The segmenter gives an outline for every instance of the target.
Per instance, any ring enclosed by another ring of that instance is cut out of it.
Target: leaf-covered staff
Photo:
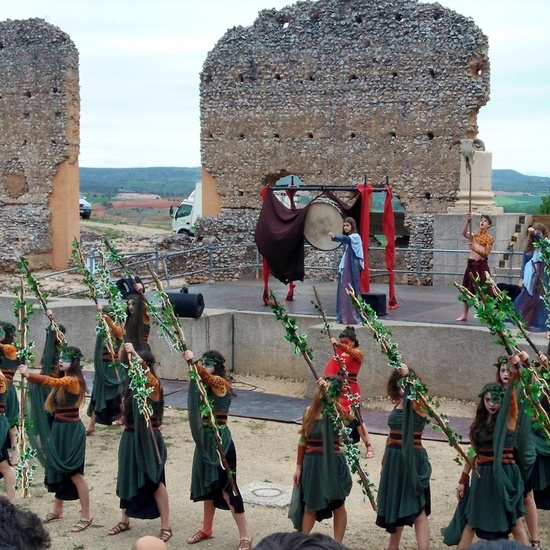
[[[172,344],[174,349],[182,353],[188,350],[183,330],[175,313],[174,308],[156,273],[149,264],[148,269],[154,282],[156,290],[156,295],[161,301],[160,311],[157,314],[162,317],[163,322],[158,325],[163,334]],[[192,361],[187,361],[190,370],[189,373],[191,378],[195,381],[201,397],[203,416],[208,417],[210,428],[212,429],[216,446],[216,450],[222,467],[227,473],[230,486],[234,496],[238,496],[238,489],[234,477],[223,450],[223,444],[214,412],[207,394],[206,388],[199,375],[197,369],[197,365]]]
[[[471,468],[478,476],[478,474],[471,460],[463,449],[460,444],[462,436],[453,430],[449,425],[447,417],[436,410],[438,403],[428,393],[428,388],[412,372],[403,379],[409,387],[409,399],[418,402],[428,417],[433,421],[446,437],[450,446],[454,448],[460,456]],[[397,344],[391,341],[391,333],[383,324],[378,321],[376,313],[361,297],[357,297],[351,286],[347,291],[353,305],[357,310],[362,320],[363,324],[369,328],[374,339],[380,344],[382,352],[387,358],[389,366],[395,369],[404,368]],[[458,456],[456,461],[460,462]]]
[[[343,378],[343,389],[338,401],[354,418],[352,425],[352,440],[357,441],[362,440],[366,448],[366,458],[374,458],[374,453],[368,430],[361,413],[361,390],[357,378],[363,359],[363,352],[359,349],[354,327],[346,327],[339,337],[340,343],[332,336],[330,324],[327,318],[318,293],[316,287],[313,286],[315,300],[313,304],[322,319],[324,329],[332,346],[334,354],[325,367],[325,375],[336,374],[335,368],[339,369],[337,373]]]
[[[467,302],[469,306],[475,308],[477,317],[488,327],[490,333],[498,337],[497,342],[504,346],[509,357],[519,354],[515,337],[505,324],[509,319],[513,324],[522,325],[517,313],[513,308],[513,304],[507,295],[500,293],[492,295],[492,292],[488,292],[485,285],[474,279],[473,284],[475,292],[471,292],[461,285],[455,284],[460,293],[459,297],[461,301]],[[543,394],[550,396],[548,384],[546,380],[547,373],[541,375],[527,361],[522,364],[524,368],[521,377],[523,394],[526,401],[526,411],[541,430],[547,440],[550,441],[550,418],[540,403],[540,399]]]
[[[42,290],[38,281],[31,272],[28,260],[22,256],[18,265],[19,269],[25,272],[27,284],[35,296],[38,300],[50,322],[51,327],[55,334],[58,342],[60,342],[61,348],[61,352],[67,345],[67,343],[64,334],[53,317],[48,307],[47,302],[48,294]]]
[[[376,500],[372,491],[374,486],[370,481],[367,473],[361,466],[359,459],[359,452],[357,448],[351,441],[349,435],[351,430],[347,428],[339,413],[334,398],[327,394],[321,385],[321,390],[324,402],[323,414],[328,416],[335,427],[337,433],[344,443],[344,452],[347,461],[352,473],[357,473],[360,479],[359,482],[365,495],[369,498],[372,507],[376,512]],[[307,336],[298,334],[297,320],[290,317],[284,306],[280,305],[274,293],[272,291],[270,295],[272,304],[270,306],[277,320],[281,322],[285,330],[285,340],[293,346],[295,354],[301,354],[317,382],[320,378],[313,364],[313,353],[307,342]]]
[[[99,303],[98,299],[100,294],[98,287],[96,278],[87,267],[84,259],[82,250],[79,241],[73,241],[72,257],[78,270],[83,275],[83,282],[88,289],[89,296],[97,307]],[[98,309],[97,318],[99,323],[96,329],[97,336],[103,341],[111,357],[111,362],[114,363],[117,361],[117,354],[115,350],[116,345],[106,317],[106,313],[101,309]],[[116,377],[120,379],[117,368],[115,368]],[[118,322],[123,322],[124,317],[120,317]],[[120,304],[120,299],[116,301]],[[116,319],[113,321],[116,323]]]
[[[36,450],[31,447],[28,443],[26,434],[27,428],[27,414],[25,404],[25,399],[26,383],[23,377],[20,383],[20,414],[17,446],[18,446],[19,461],[15,467],[16,477],[16,488],[21,487],[23,498],[29,497],[29,489],[34,479],[34,474],[37,467],[35,462],[31,462],[36,456]],[[26,302],[25,297],[24,281],[21,276],[16,302],[13,303],[14,313],[19,322],[19,327],[20,339],[18,347],[18,353],[19,361],[23,364],[27,361],[34,362],[34,342],[27,342],[29,316],[33,313],[33,305]]]

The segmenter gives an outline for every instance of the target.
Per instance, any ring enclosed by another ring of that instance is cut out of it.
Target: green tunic
[[[429,483],[432,469],[425,449],[421,447],[421,435],[427,422],[426,418],[416,413],[413,408],[411,400],[405,398],[403,409],[394,408],[388,418],[388,425],[394,436],[388,442],[385,450],[377,499],[378,510],[376,524],[390,533],[396,532],[397,527],[408,525],[412,526],[417,517],[425,510],[426,515],[430,515],[431,510],[430,487]],[[401,444],[397,443],[401,438]]]
[[[7,393],[6,397],[5,414],[11,426],[16,426],[19,422],[19,415],[20,411],[19,400],[13,380],[14,376],[18,369],[20,362],[19,358],[11,359],[5,356],[0,349],[0,369],[6,378],[8,383]]]
[[[189,422],[193,438],[196,445],[193,458],[190,496],[193,501],[213,500],[215,508],[224,509],[229,509],[223,496],[224,492],[229,495],[230,501],[236,513],[244,513],[244,505],[237,486],[236,495],[232,491],[226,471],[221,467],[215,439],[214,432],[206,420],[202,418],[200,409],[201,399],[197,383],[202,383],[192,379],[189,390],[188,399]],[[235,447],[233,443],[231,433],[227,425],[217,425],[222,444],[223,452],[232,472],[235,486],[237,482],[237,460]],[[229,390],[224,396],[218,396],[213,392],[209,390],[208,395],[214,412],[228,413],[231,405],[232,396]]]
[[[30,383],[26,394],[27,400],[27,412],[31,421],[28,433],[31,444],[36,450],[38,458],[45,470],[45,484],[49,492],[54,492],[56,497],[62,500],[78,500],[78,493],[71,479],[75,474],[84,473],[84,467],[86,443],[86,431],[79,417],[77,404],[79,395],[65,391],[65,403],[60,403],[55,398],[55,408],[53,422],[50,427],[43,402],[43,395],[38,384]],[[60,408],[73,408],[72,415],[77,421],[69,421],[63,418],[67,413],[60,414]]]
[[[123,375],[119,366],[112,366],[112,361],[108,350],[104,344],[103,339],[98,336],[96,340],[94,359],[94,378],[91,398],[87,411],[88,416],[91,416],[94,411],[96,414],[96,422],[100,424],[109,425],[121,416],[122,412],[121,406],[123,386]],[[116,343],[117,349],[120,344],[120,340]]]
[[[5,393],[0,393],[0,462],[7,460],[9,461],[9,449],[11,445],[9,434],[10,424],[7,418],[4,413],[7,395],[7,389]],[[1,473],[0,477],[2,477]]]
[[[478,454],[489,458],[490,460],[476,461],[476,467],[480,476],[472,475],[471,486],[459,502],[449,526],[443,529],[444,543],[450,546],[458,544],[464,527],[468,525],[475,530],[478,537],[489,540],[507,538],[512,528],[525,513],[523,502],[523,492],[524,486],[521,473],[517,464],[502,463],[507,447],[510,456],[516,433],[507,428],[512,390],[511,384],[505,393],[496,419],[493,433],[487,431],[476,434],[476,441],[472,441],[472,445]]]
[[[118,470],[116,492],[120,499],[120,507],[125,510],[126,516],[143,519],[154,519],[160,517],[160,513],[153,494],[158,490],[160,483],[166,484],[164,469],[167,457],[166,445],[159,427],[159,420],[162,416],[162,402],[156,401],[149,398],[149,403],[154,411],[151,420],[152,431],[148,428],[143,415],[139,412],[136,400],[132,398],[125,400],[125,407],[131,407],[132,415],[125,415],[125,428],[120,441],[118,457]],[[156,449],[152,437],[156,442]]]
[[[339,442],[334,433],[334,429],[330,419],[323,418],[315,420],[312,430],[306,437],[306,443],[309,447],[303,462],[299,487],[294,487],[288,515],[297,530],[301,530],[304,512],[316,511],[316,521],[332,518],[333,510],[340,508],[344,503],[351,490],[352,484],[351,475],[344,456],[341,452],[336,452],[335,447],[339,446]],[[322,447],[314,443],[322,440]]]

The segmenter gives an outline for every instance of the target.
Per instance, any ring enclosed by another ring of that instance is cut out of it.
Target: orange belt
[[[75,407],[56,407],[54,421],[61,422],[76,422],[80,421],[79,408]]]
[[[321,455],[323,452],[323,439],[307,439],[306,451],[305,454],[308,455]],[[334,439],[334,452],[337,454],[341,454],[342,452],[338,439]]]
[[[478,451],[477,464],[482,465],[489,465],[494,463],[494,449],[490,448],[486,449],[481,449]],[[515,459],[513,453],[513,447],[506,447],[503,449],[502,460],[502,464],[516,464]]]
[[[13,382],[14,376],[16,371],[12,370],[4,369],[2,369],[2,373],[3,373],[5,377],[8,382]]]
[[[387,448],[388,447],[398,448],[402,447],[402,432],[395,430],[390,430],[390,433],[386,443]],[[423,449],[422,440],[422,436],[423,432],[414,432],[414,449]]]
[[[228,412],[222,411],[214,411],[214,415],[216,419],[216,424],[219,425],[225,425],[227,424]],[[203,425],[207,426],[210,425],[210,419],[207,417],[203,417]]]

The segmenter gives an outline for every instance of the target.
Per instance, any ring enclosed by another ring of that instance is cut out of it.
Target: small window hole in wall
[[[426,134],[426,135],[430,141],[434,139],[434,133],[430,131],[429,130]]]
[[[309,132],[308,134],[307,132],[307,136],[309,139],[313,139],[313,133]]]

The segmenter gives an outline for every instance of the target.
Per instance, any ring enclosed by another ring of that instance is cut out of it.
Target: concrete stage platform
[[[466,323],[455,323],[455,319],[462,314],[462,303],[458,301],[456,289],[452,286],[430,287],[401,285],[396,287],[396,297],[399,307],[392,310],[387,309],[387,314],[382,320],[419,322],[471,326],[479,326],[479,322],[472,314]],[[189,293],[202,293],[207,308],[241,311],[264,312],[270,309],[263,304],[263,280],[246,280],[224,283],[202,284],[189,286]],[[296,282],[294,301],[284,301],[288,288],[278,281],[270,278],[270,286],[280,302],[284,304],[290,314],[299,315],[310,315],[318,317],[312,302],[314,298],[313,285],[316,288],[328,317],[336,317],[336,282]],[[388,286],[383,284],[371,284],[371,293],[385,293],[387,302]]]

